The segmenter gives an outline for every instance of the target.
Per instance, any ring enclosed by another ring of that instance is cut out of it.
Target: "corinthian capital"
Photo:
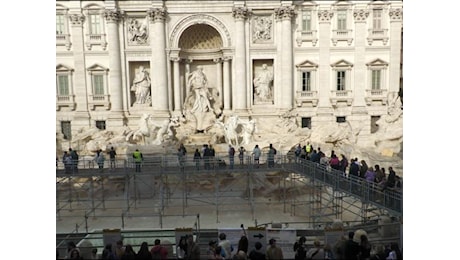
[[[368,10],[360,9],[358,10],[354,10],[353,15],[354,16],[356,21],[359,22],[365,22],[368,16],[369,16],[369,12]]]
[[[318,12],[318,16],[319,22],[330,22],[331,18],[333,17],[333,13],[328,10],[319,10]]]
[[[232,11],[232,14],[235,19],[238,20],[242,19],[243,20],[247,18],[249,14],[248,8],[244,7],[234,7]]]
[[[118,10],[114,9],[106,9],[103,14],[107,22],[117,22],[119,21],[121,17],[121,13]]]
[[[293,18],[296,14],[294,8],[289,6],[282,6],[282,7],[275,9],[275,16],[277,19],[284,20],[288,19],[289,20]]]
[[[389,11],[390,20],[393,21],[401,21],[402,19],[402,9],[398,8],[394,9],[392,7]]]
[[[71,23],[71,25],[76,26],[81,26],[83,23],[85,19],[84,15],[80,14],[70,14],[69,17],[69,19]]]
[[[167,15],[167,11],[165,7],[164,9],[163,7],[161,8],[152,8],[147,11],[148,17],[151,19],[149,20],[154,22],[158,21],[162,21],[161,22],[165,21]]]

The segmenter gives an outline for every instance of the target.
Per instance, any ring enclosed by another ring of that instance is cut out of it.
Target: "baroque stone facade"
[[[169,141],[174,143],[219,142],[228,138],[227,133],[233,122],[237,138],[249,148],[254,143],[274,143],[285,153],[298,143],[307,141],[345,151],[350,157],[363,152],[358,147],[389,155],[400,152],[402,140],[402,115],[400,94],[402,33],[402,1],[165,1],[56,1],[56,126],[57,140],[62,147],[79,146],[91,139],[86,133],[98,129],[105,132],[103,140],[98,144],[123,146],[134,144],[158,144]],[[141,84],[145,93],[135,91],[136,81],[144,67],[148,80]],[[258,74],[266,69],[268,83],[259,84]],[[137,138],[143,125],[149,129],[144,138]]]

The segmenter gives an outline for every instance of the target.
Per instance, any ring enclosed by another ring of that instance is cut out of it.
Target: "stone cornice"
[[[389,11],[390,20],[393,21],[402,21],[402,9],[398,8],[391,8]]]
[[[114,23],[118,22],[121,18],[121,14],[118,10],[114,9],[106,9],[103,14],[107,22]]]
[[[85,16],[82,14],[71,14],[69,15],[69,19],[70,21],[72,26],[82,26],[85,20]]]
[[[319,10],[318,13],[318,18],[320,23],[323,22],[330,22],[332,17],[333,17],[333,12],[332,12],[328,10]]]
[[[167,12],[166,8],[162,7],[163,8],[152,8],[147,11],[148,17],[149,17],[151,22],[163,22],[166,20]]]
[[[249,13],[248,8],[244,7],[234,7],[232,10],[232,14],[235,19],[238,20],[242,20],[246,19],[249,15]]]
[[[275,11],[275,15],[276,19],[283,20],[291,20],[294,16],[295,18],[296,13],[293,7],[289,6],[283,6],[279,8],[276,8]]]
[[[365,22],[367,18],[369,15],[369,11],[364,9],[358,9],[360,10],[355,10],[353,11],[353,15],[355,19],[356,22]]]

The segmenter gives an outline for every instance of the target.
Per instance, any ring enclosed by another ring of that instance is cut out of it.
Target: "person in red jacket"
[[[161,245],[161,243],[160,239],[156,239],[154,242],[154,245],[151,250],[152,258],[153,259],[168,259],[168,249]]]

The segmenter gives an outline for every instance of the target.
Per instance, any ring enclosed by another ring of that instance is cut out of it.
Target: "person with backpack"
[[[165,247],[161,245],[161,243],[160,239],[155,239],[154,244],[154,245],[151,250],[152,258],[153,259],[168,259],[168,251]]]
[[[306,258],[306,254],[307,252],[305,242],[306,242],[306,238],[307,237],[303,236],[299,238],[299,241],[294,244],[293,248],[295,252],[295,260],[305,260]]]

